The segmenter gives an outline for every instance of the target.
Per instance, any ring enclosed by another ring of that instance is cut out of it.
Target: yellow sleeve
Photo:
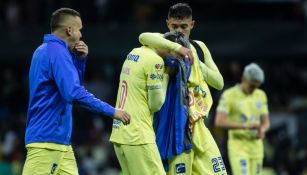
[[[173,42],[168,40],[163,37],[163,34],[157,33],[152,33],[146,32],[139,35],[139,41],[142,45],[147,46],[151,48],[157,49],[158,48],[174,51],[178,52],[181,46],[180,44]]]
[[[222,95],[219,101],[217,108],[217,112],[223,112],[227,114],[229,114],[231,109],[231,102],[228,94],[229,94],[226,90]]]
[[[164,102],[167,88],[168,80],[168,75],[164,73],[164,67],[162,58],[157,59],[153,58],[154,59],[148,59],[148,65],[147,63],[144,67],[145,71],[145,74],[147,78],[146,82],[148,93],[148,104],[150,108],[151,112],[155,112],[159,110],[163,104]]]
[[[261,112],[262,116],[264,114],[268,114],[269,113],[268,106],[267,97],[264,91],[262,91],[263,93],[262,99]]]
[[[200,60],[200,67],[205,81],[211,86],[218,90],[220,90],[224,87],[224,83],[223,78],[218,68],[213,60],[209,50],[203,42],[197,41],[197,42],[200,46],[202,49],[204,53],[205,63],[202,63]]]

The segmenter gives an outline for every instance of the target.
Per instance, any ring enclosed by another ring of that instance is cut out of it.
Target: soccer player
[[[227,175],[226,170],[219,150],[210,132],[204,123],[204,119],[208,114],[213,102],[208,85],[216,89],[221,90],[223,87],[223,78],[214,62],[208,49],[204,43],[200,41],[195,41],[190,39],[191,45],[191,50],[184,48],[180,45],[164,39],[160,33],[142,33],[139,37],[139,39],[142,44],[152,48],[162,48],[174,51],[186,57],[194,57],[194,62],[188,83],[190,98],[190,104],[189,117],[192,134],[193,149],[179,155],[174,158],[169,160],[169,170],[167,173],[172,175],[179,174],[202,174]],[[175,31],[182,32],[188,39],[195,22],[192,18],[192,9],[187,3],[179,3],[170,7],[168,13],[167,26],[170,31]]]
[[[23,171],[23,175],[44,175],[48,174],[63,175],[77,175],[78,171],[74,154],[70,142],[72,130],[72,104],[75,103],[90,110],[106,115],[121,121],[125,124],[129,124],[130,120],[129,114],[120,109],[116,109],[108,104],[97,99],[82,86],[82,80],[85,69],[85,64],[88,51],[87,45],[82,40],[80,42],[82,25],[80,14],[75,10],[67,8],[62,8],[57,10],[52,14],[51,21],[51,34],[44,35],[44,42],[35,51],[33,55],[29,74],[30,96],[27,116],[26,127],[25,142],[27,150],[27,156]]]
[[[169,77],[165,70],[163,59],[170,56],[179,56],[173,52],[163,49],[152,49],[145,46],[134,49],[128,54],[122,68],[120,76],[120,80],[116,105],[119,108],[128,111],[133,119],[129,126],[124,126],[121,121],[115,119],[113,122],[113,128],[110,140],[114,145],[115,151],[124,175],[161,175],[165,174],[163,166],[155,140],[155,135],[153,127],[153,113],[160,109],[164,102]]]
[[[269,116],[266,93],[258,87],[264,82],[264,74],[262,69],[255,63],[251,63],[244,68],[243,75],[241,79],[241,83],[229,88],[230,89],[225,90],[221,97],[217,110],[215,121],[215,125],[218,127],[228,128],[228,154],[233,175],[260,175],[262,170],[263,154],[263,141],[266,131],[270,128]]]

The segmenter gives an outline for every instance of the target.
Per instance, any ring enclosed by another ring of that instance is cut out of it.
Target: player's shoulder
[[[163,62],[162,56],[161,58],[157,53],[156,53],[154,49],[144,46],[143,46],[138,49],[140,49],[140,53],[139,51],[141,58],[142,56],[142,61],[146,64],[152,64],[156,62]]]
[[[192,40],[195,42],[199,45],[204,52],[209,52],[209,50],[205,43],[203,41],[197,40]]]
[[[198,40],[192,40],[195,42],[199,45],[201,46],[199,47],[206,48],[207,48],[206,44],[202,41]]]
[[[40,54],[44,55],[45,58],[49,58],[51,61],[52,62],[57,61],[61,61],[65,60],[67,61],[71,61],[71,55],[68,49],[62,45],[59,44],[55,42],[47,42],[49,43],[44,43],[40,48]]]
[[[163,67],[163,59],[152,49],[148,47],[144,46],[141,47],[137,48],[136,48],[131,51],[127,56],[127,61],[132,61],[135,63],[137,63],[139,68],[143,68],[146,70],[155,68],[156,65],[158,69],[162,67]],[[131,65],[130,63],[130,66],[132,66],[135,64]]]
[[[232,86],[226,89],[223,93],[224,94],[227,96],[233,95],[237,93],[239,89],[238,86],[239,85],[235,85],[233,86]]]
[[[266,94],[264,90],[257,88],[259,89],[256,89],[254,93],[255,93],[255,95],[261,98],[266,98]]]
[[[198,40],[192,40],[195,42],[200,45],[204,45],[206,44],[202,41]]]

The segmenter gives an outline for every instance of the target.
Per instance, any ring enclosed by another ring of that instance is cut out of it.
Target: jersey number
[[[128,86],[126,81],[124,79],[122,82],[120,94],[119,109],[123,109],[124,107],[127,95]]]
[[[218,158],[214,158],[211,160],[214,172],[217,173],[215,172],[225,171],[225,168],[224,163],[222,157],[216,157]]]

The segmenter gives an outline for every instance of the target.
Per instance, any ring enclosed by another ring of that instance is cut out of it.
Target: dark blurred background
[[[265,71],[266,81],[262,88],[268,93],[271,125],[271,130],[266,134],[265,147],[264,175],[307,175],[307,104],[307,0],[188,0],[193,10],[193,17],[196,21],[191,37],[205,42],[224,78],[226,88],[239,82],[242,69],[248,63],[255,62],[261,65]],[[165,21],[169,7],[178,1],[154,0],[89,0],[85,1],[77,0],[0,0],[0,130],[0,175],[20,175],[25,158],[24,137],[26,113],[28,102],[28,70],[30,65],[32,53],[41,42],[44,34],[49,32],[49,20],[52,12],[61,7],[72,7],[81,13],[84,27],[83,32],[83,40],[88,44],[90,53],[85,78],[85,86],[98,97],[111,104],[115,104],[120,69],[126,55],[132,48],[140,46],[138,42],[138,35],[143,32],[158,32],[163,33],[167,31]],[[108,141],[111,129],[112,119],[97,115],[75,106],[74,111],[74,128],[72,141],[81,175],[115,175],[120,174],[119,167],[112,145]],[[207,123],[219,145],[227,166],[226,137],[225,130],[215,129],[212,124],[214,119],[215,108],[221,92],[213,90],[214,105]]]

